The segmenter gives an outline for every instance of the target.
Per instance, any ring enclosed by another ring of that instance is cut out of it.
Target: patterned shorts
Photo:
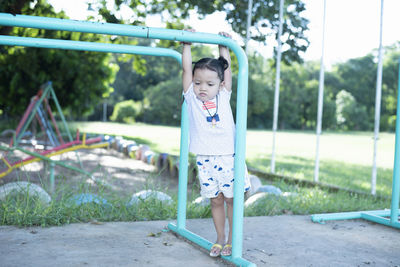
[[[213,198],[217,197],[219,193],[223,193],[224,196],[228,198],[233,198],[234,167],[234,155],[211,156],[205,155],[197,155],[196,160],[199,176],[199,180],[201,188],[201,195],[206,198]],[[245,167],[244,192],[250,190],[250,182],[247,171],[246,165]]]

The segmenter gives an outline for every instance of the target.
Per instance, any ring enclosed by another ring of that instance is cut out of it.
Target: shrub
[[[132,100],[127,100],[118,103],[115,105],[114,110],[110,118],[110,120],[116,122],[133,123],[135,122],[135,118],[139,116],[141,112],[142,106],[141,102],[136,102]]]

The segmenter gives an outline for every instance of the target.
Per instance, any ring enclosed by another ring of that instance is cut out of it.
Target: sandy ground
[[[177,266],[231,266],[225,260],[210,258],[205,250],[176,236],[171,232],[162,232],[169,222],[163,221],[152,221],[148,222],[128,222],[73,224],[60,227],[42,228],[38,227],[20,228],[5,226],[0,226],[0,266]],[[285,216],[253,217],[245,218],[244,224],[243,257],[259,266],[400,266],[400,231],[395,229],[361,220],[333,221],[324,224],[312,223],[309,216]],[[147,188],[167,188],[169,194],[176,194],[177,180],[165,175],[156,175],[155,167],[136,160],[130,159],[113,150],[97,149],[78,152],[85,170],[93,172],[96,178],[104,180],[115,190],[126,196]],[[14,172],[0,180],[0,185],[17,180],[29,180],[47,186],[48,166],[42,163],[35,163]],[[211,241],[215,239],[214,227],[211,219],[196,219],[187,221],[187,229]],[[87,178],[74,172],[57,167],[56,175],[62,172],[67,178],[63,180],[56,180],[57,185],[67,182],[71,185],[88,182]],[[76,154],[72,152],[63,155],[58,158],[76,165]]]

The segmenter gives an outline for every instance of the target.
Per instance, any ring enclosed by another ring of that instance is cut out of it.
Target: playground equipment
[[[242,258],[243,228],[243,205],[244,197],[242,189],[244,185],[246,134],[247,108],[248,64],[246,55],[239,45],[233,40],[215,34],[195,33],[185,31],[114,24],[76,21],[60,19],[6,14],[2,13],[0,17],[0,25],[26,27],[43,29],[85,32],[145,38],[224,45],[230,48],[236,55],[239,67],[238,76],[235,151],[235,170],[234,193],[232,255],[224,258],[240,266],[254,266],[256,265]],[[20,45],[34,47],[67,49],[106,52],[129,53],[142,54],[158,56],[172,56],[180,61],[180,54],[173,50],[150,47],[137,47],[125,45],[92,43],[77,41],[55,40],[9,36],[0,36],[0,44],[7,45]],[[188,167],[188,119],[186,103],[184,101],[181,116],[181,135],[179,167],[179,183],[177,224],[169,223],[168,228],[204,248],[210,250],[212,243],[186,229],[186,214]]]
[[[392,189],[391,210],[362,211],[354,212],[337,213],[327,214],[316,214],[311,216],[312,221],[321,223],[328,220],[360,219],[363,219],[400,229],[399,215],[400,187],[400,58],[399,61],[398,89],[396,121],[395,146],[394,164],[393,175]]]
[[[66,164],[60,161],[51,160],[50,157],[73,151],[80,149],[90,149],[104,147],[108,147],[108,142],[103,142],[102,137],[86,139],[86,133],[83,134],[83,138],[81,141],[79,131],[77,131],[76,140],[73,140],[55,93],[51,82],[46,82],[40,89],[36,96],[33,97],[17,127],[8,147],[0,146],[0,150],[5,151],[4,155],[1,158],[1,162],[5,164],[5,168],[0,169],[0,179],[16,169],[31,163],[43,160],[50,162],[50,178],[51,188],[54,189],[54,166],[57,165],[77,171],[91,177],[91,175],[85,171]],[[33,151],[20,147],[23,142],[22,138],[26,135],[28,128],[35,118],[36,118],[48,142],[42,141],[42,148],[50,147],[50,149],[43,149],[39,153],[37,144],[39,140],[30,140],[29,143],[36,149]],[[64,141],[51,109],[49,102],[50,98],[54,101],[66,133],[69,139],[69,143]],[[8,155],[14,151],[19,151],[30,156],[22,159],[13,159]]]

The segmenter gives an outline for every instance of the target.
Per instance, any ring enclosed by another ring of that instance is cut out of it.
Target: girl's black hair
[[[229,66],[228,62],[224,57],[220,56],[218,59],[212,58],[203,58],[196,62],[194,62],[193,72],[193,76],[196,69],[208,69],[216,72],[221,82],[224,81],[224,72]]]

